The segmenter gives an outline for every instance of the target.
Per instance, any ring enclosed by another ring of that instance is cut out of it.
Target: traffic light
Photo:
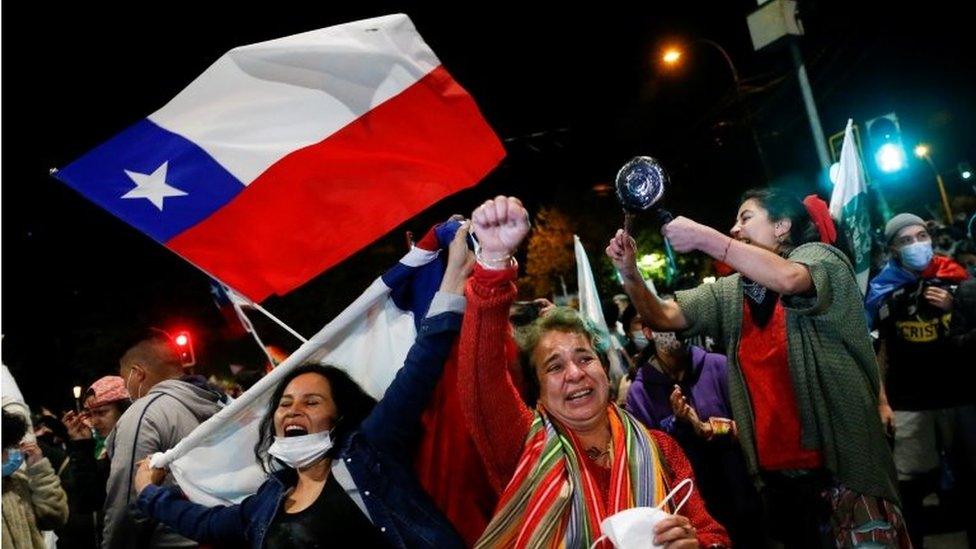
[[[906,167],[907,163],[905,151],[902,141],[900,126],[896,114],[892,112],[867,121],[866,125],[869,142],[876,167],[881,173],[890,174],[900,171]]]
[[[969,162],[960,162],[957,164],[957,168],[960,178],[964,181],[970,181],[973,177],[973,171]]]
[[[180,357],[182,366],[185,368],[195,365],[195,358],[191,335],[187,330],[177,331],[173,338],[173,341]]]

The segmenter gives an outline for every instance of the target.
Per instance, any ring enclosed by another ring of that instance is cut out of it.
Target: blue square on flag
[[[149,121],[145,118],[57,173],[60,179],[117,216],[163,243],[206,218],[245,189],[244,185],[196,144]]]

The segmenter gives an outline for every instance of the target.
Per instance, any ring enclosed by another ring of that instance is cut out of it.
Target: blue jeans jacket
[[[373,523],[394,547],[463,547],[463,541],[423,490],[413,473],[412,450],[420,428],[420,417],[442,374],[443,366],[461,324],[461,314],[446,312],[424,319],[404,364],[383,397],[357,431],[348,437],[338,453],[338,458],[343,460],[363,498]],[[138,505],[142,511],[177,530],[181,535],[205,543],[249,545],[255,548],[263,547],[265,535],[288,490],[298,480],[295,471],[291,468],[270,475],[256,493],[237,505],[208,507],[187,501],[178,487],[162,488],[150,485],[139,494]]]

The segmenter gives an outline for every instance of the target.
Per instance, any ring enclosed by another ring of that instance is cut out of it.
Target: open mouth
[[[574,401],[578,400],[583,399],[589,396],[593,393],[593,388],[585,389],[576,391],[572,393],[568,396],[566,398],[567,401]]]
[[[308,434],[308,431],[305,427],[297,425],[289,425],[284,427],[284,436],[286,437],[303,436]]]

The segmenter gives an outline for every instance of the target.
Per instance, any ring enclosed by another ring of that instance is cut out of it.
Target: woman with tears
[[[468,306],[459,345],[458,379],[463,413],[499,501],[494,515],[476,548],[558,547],[604,549],[611,547],[659,547],[670,549],[730,546],[726,531],[708,513],[697,491],[685,489],[695,481],[692,469],[678,444],[664,432],[649,430],[610,400],[608,336],[570,307],[556,307],[521,329],[517,338],[521,363],[511,368],[509,310],[516,296],[517,264],[512,256],[529,232],[528,214],[518,198],[500,196],[483,204],[472,213],[472,224],[480,245],[477,262],[467,289]],[[687,494],[683,505],[671,497],[678,493]]]
[[[271,398],[254,453],[270,475],[256,493],[237,505],[208,507],[186,501],[178,487],[162,488],[155,485],[165,477],[165,470],[151,468],[144,460],[135,478],[139,509],[185,536],[203,543],[261,548],[340,546],[377,547],[462,547],[462,540],[419,485],[413,473],[413,440],[419,434],[420,417],[442,373],[444,362],[459,330],[464,306],[464,286],[474,261],[466,246],[467,224],[462,224],[450,246],[446,273],[402,367],[380,401],[374,401],[342,369],[310,363],[297,368],[281,381]]]

